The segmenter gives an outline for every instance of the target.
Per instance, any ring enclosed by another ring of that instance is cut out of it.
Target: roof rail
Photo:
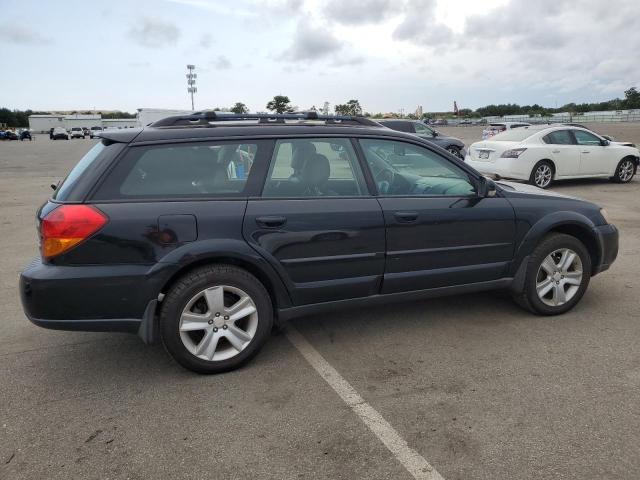
[[[288,113],[280,114],[254,113],[238,114],[206,110],[187,115],[172,116],[156,121],[148,126],[155,127],[192,126],[213,126],[214,123],[219,122],[249,120],[257,120],[261,124],[283,124],[288,120],[300,120],[323,121],[327,124],[344,125],[356,125],[379,126],[379,124],[363,116],[321,115],[314,111]]]

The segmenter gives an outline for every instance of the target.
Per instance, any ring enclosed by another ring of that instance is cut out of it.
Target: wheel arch
[[[170,262],[174,267],[169,276],[164,280],[159,293],[166,294],[174,283],[184,275],[202,266],[214,264],[226,264],[236,266],[244,269],[253,275],[264,285],[272,299],[274,311],[292,306],[288,290],[275,270],[261,257],[248,246],[240,241],[238,245],[222,245],[217,243],[209,245],[209,242],[203,242],[203,245],[195,246],[187,251],[174,253],[171,257],[163,259],[164,266]]]
[[[548,158],[543,158],[534,162],[533,166],[530,173],[530,177],[532,175],[538,165],[543,162],[546,162],[550,164],[553,170],[553,175],[552,180],[556,180],[557,171],[557,167],[555,162],[552,159]]]
[[[563,233],[574,237],[581,241],[587,249],[590,255],[592,262],[592,275],[600,261],[601,250],[598,238],[593,229],[595,226],[592,221],[577,212],[563,211],[554,213],[543,218],[533,225],[520,243],[515,256],[511,269],[511,274],[517,278],[522,262],[532,253],[543,237],[551,233]]]

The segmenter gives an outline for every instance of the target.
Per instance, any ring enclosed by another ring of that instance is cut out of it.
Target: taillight
[[[108,222],[108,217],[96,208],[85,205],[62,205],[53,210],[43,218],[40,228],[41,242],[41,251],[43,258],[47,259],[56,256],[69,250],[83,241],[103,227]]]

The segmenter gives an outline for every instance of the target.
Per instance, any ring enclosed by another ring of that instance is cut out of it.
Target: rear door
[[[248,242],[274,266],[287,285],[294,304],[299,305],[366,296],[378,293],[384,269],[385,227],[381,208],[376,199],[370,195],[354,148],[349,138],[307,138],[303,139],[280,139],[276,143],[261,197],[249,199],[243,225],[243,235]]]
[[[387,241],[387,257],[382,292],[389,293],[442,287],[496,280],[504,276],[514,251],[515,219],[513,209],[507,200],[499,197],[479,198],[475,191],[475,183],[467,172],[453,162],[428,148],[395,140],[361,139],[360,143],[379,192],[379,199],[385,218]]]
[[[609,173],[610,168],[609,163],[606,159],[605,148],[601,143],[601,139],[595,135],[584,130],[574,129],[572,132],[579,147],[580,153],[580,175],[596,175]]]
[[[580,174],[580,147],[576,145],[574,137],[569,130],[556,130],[543,137],[543,141],[547,144],[556,168],[558,176],[572,176]]]

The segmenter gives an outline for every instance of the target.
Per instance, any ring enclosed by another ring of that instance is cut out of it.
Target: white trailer
[[[167,117],[178,115],[188,115],[194,112],[190,110],[155,109],[153,108],[140,108],[136,111],[138,111],[137,118],[138,126],[143,127],[149,124]]]

